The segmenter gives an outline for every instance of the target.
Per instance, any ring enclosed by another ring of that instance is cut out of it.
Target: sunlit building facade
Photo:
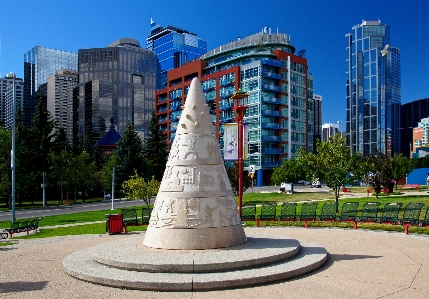
[[[352,32],[346,35],[347,64],[346,125],[346,140],[351,153],[371,154],[376,152],[387,153],[388,139],[392,154],[400,152],[400,137],[401,133],[400,126],[401,88],[400,50],[390,45],[390,26],[377,21],[364,21],[360,24],[352,27]],[[381,52],[386,46],[390,46],[386,55]]]
[[[43,92],[45,97],[48,77],[55,74],[55,72],[62,69],[77,70],[78,68],[78,60],[76,52],[75,53],[43,47],[37,46],[24,54],[24,95],[22,111],[23,123],[29,127],[32,125],[32,121],[39,96],[39,92]]]
[[[156,92],[155,109],[160,124],[169,138],[169,143],[174,140],[176,127],[181,113],[180,107],[185,103],[188,89],[193,77],[198,77],[202,83],[203,90],[222,149],[224,145],[223,135],[224,131],[224,124],[236,121],[231,95],[240,89],[250,94],[248,101],[248,107],[243,121],[249,125],[248,158],[244,164],[246,169],[255,164],[256,185],[260,186],[272,184],[271,175],[274,167],[280,166],[283,161],[295,157],[299,148],[303,148],[307,151],[313,151],[314,118],[312,109],[313,89],[313,77],[308,71],[307,59],[294,54],[295,48],[291,45],[289,35],[280,33],[272,33],[268,27],[261,32],[229,43],[214,49],[194,61],[168,72],[167,87]]]
[[[105,48],[85,49],[79,50],[79,76],[78,123],[75,125],[80,142],[89,137],[93,145],[106,134],[110,125],[110,117],[114,119],[118,133],[122,136],[129,122],[143,141],[145,137],[153,109],[153,101],[155,94],[157,66],[157,58],[153,51],[141,48],[138,41],[130,38],[121,38]]]
[[[10,128],[13,123],[13,113],[12,115],[13,107],[13,79],[5,77],[6,78],[0,78],[0,125],[6,128]],[[15,91],[16,107],[17,111],[22,109],[23,101],[23,96],[24,84],[23,79],[19,78],[15,78]]]
[[[78,76],[77,71],[65,69],[58,71],[53,75],[48,78],[47,93],[47,109],[55,121],[55,132],[58,132],[59,128],[63,128],[68,140],[72,142],[73,132],[73,91],[78,83]]]

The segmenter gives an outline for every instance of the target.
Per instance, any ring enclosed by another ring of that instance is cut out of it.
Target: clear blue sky
[[[314,76],[314,92],[323,96],[323,123],[342,121],[345,129],[345,82],[346,78],[345,47],[345,34],[350,32],[353,25],[359,24],[364,20],[378,20],[391,26],[391,45],[401,49],[402,85],[402,103],[429,97],[429,61],[427,51],[429,44],[429,0],[367,0],[363,1],[339,0],[282,0],[249,1],[213,0],[209,1],[201,0],[176,1],[158,0],[33,0],[9,1],[3,0],[0,3],[0,73],[2,77],[11,72],[15,72],[18,77],[23,77],[23,55],[34,46],[43,46],[77,53],[78,49],[104,47],[118,38],[127,37],[135,38],[145,47],[146,39],[149,34],[151,17],[162,26],[172,25],[192,32],[208,42],[209,50],[240,37],[245,37],[260,31],[266,26],[291,36],[291,43],[297,50],[305,49],[310,71]]]

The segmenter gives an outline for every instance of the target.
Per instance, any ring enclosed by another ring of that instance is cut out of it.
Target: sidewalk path
[[[1,261],[0,268],[0,298],[63,298],[88,298],[92,299],[105,298],[191,298],[195,299],[234,298],[258,299],[263,298],[300,298],[340,298],[344,299],[359,298],[383,298],[387,299],[406,298],[429,298],[429,254],[429,237],[410,234],[359,230],[316,228],[277,227],[275,228],[245,228],[246,232],[256,230],[266,234],[282,235],[297,239],[314,242],[325,247],[329,253],[328,261],[320,270],[293,280],[268,285],[229,290],[194,293],[187,292],[179,293],[164,293],[119,289],[91,284],[70,277],[63,270],[62,263],[65,257],[74,252],[113,240],[130,237],[130,235],[87,235],[25,240],[19,240],[19,244],[0,248]],[[144,233],[138,233],[144,241]]]

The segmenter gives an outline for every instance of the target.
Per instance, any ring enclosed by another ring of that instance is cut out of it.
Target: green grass
[[[17,242],[13,242],[7,241],[5,242],[0,242],[0,247],[5,246],[14,245],[12,244],[17,244]]]

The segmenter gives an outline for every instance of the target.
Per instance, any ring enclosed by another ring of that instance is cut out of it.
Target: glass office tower
[[[126,128],[129,121],[143,141],[147,130],[153,109],[153,101],[155,94],[157,66],[157,59],[153,51],[141,48],[138,41],[130,38],[121,38],[105,48],[85,49],[79,50],[79,87],[78,122],[76,126],[79,140],[82,141],[86,138],[90,138],[93,144],[100,140],[109,129],[110,118],[114,118],[118,133],[122,135]]]
[[[159,61],[159,72],[157,76],[157,89],[165,88],[167,80],[167,71],[179,67],[184,63],[199,57],[207,52],[207,42],[198,37],[197,35],[188,31],[170,25],[164,28],[159,25],[155,21],[151,20],[151,30],[150,35],[147,39],[147,48],[155,52]]]
[[[372,154],[378,152],[388,154],[388,141],[392,154],[400,152],[400,115],[401,93],[400,62],[400,50],[390,46],[386,55],[381,52],[390,42],[390,26],[383,24],[379,21],[363,21],[362,24],[356,25],[352,28],[352,33],[346,34],[347,70],[347,96],[346,139],[351,153]]]
[[[46,97],[46,91],[48,77],[55,74],[56,71],[63,69],[77,70],[78,62],[78,58],[76,53],[68,52],[44,47],[36,46],[26,53],[24,55],[24,97],[22,110],[23,122],[26,126],[31,127],[35,109],[38,99],[38,94],[41,90]]]

